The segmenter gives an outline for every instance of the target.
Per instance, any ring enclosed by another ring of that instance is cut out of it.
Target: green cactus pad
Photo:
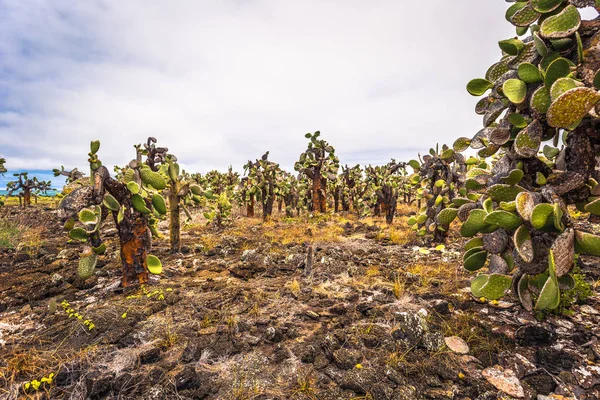
[[[83,208],[85,209],[80,210],[78,214],[78,219],[79,217],[80,222],[86,225],[97,225],[99,216],[92,210],[87,208]]]
[[[505,14],[505,17],[508,22],[511,22],[512,17],[513,18],[514,14],[523,9],[529,6],[528,2],[522,1],[520,2],[516,2],[508,8]]]
[[[560,150],[554,147],[553,147],[546,145],[545,145],[543,149],[543,153],[546,158],[550,159],[550,160],[555,158],[560,152]]]
[[[97,254],[91,251],[90,254],[85,256],[82,256],[79,261],[77,271],[78,277],[84,280],[90,278],[93,274],[94,270],[97,263]]]
[[[478,251],[471,254],[464,260],[464,268],[469,271],[473,272],[478,270],[485,266],[487,259],[488,253],[485,251]]]
[[[517,211],[516,208],[516,201],[512,201],[510,202],[500,202],[500,204],[499,205],[502,210],[513,212]]]
[[[514,104],[518,104],[522,103],[525,99],[527,94],[527,87],[526,83],[519,79],[509,79],[505,81],[502,87],[503,92],[508,99]]]
[[[135,195],[139,193],[140,191],[140,187],[136,182],[132,181],[129,181],[126,186],[131,193]]]
[[[580,14],[575,6],[569,5],[556,15],[550,16],[543,21],[540,27],[540,32],[541,36],[547,39],[552,39],[568,37],[575,33],[579,29],[581,22]]]
[[[146,259],[146,263],[148,268],[148,270],[151,274],[158,275],[162,272],[162,264],[159,258],[153,255],[147,255]]]
[[[489,89],[493,88],[494,84],[488,80],[480,78],[477,78],[470,81],[467,85],[467,90],[471,95],[476,96],[480,96],[484,94]]]
[[[593,79],[594,86],[596,89],[600,89],[600,70],[597,70],[594,76],[594,81]]]
[[[575,239],[579,252],[590,255],[595,256],[600,256],[600,236],[585,232],[581,231],[575,231]]]
[[[476,237],[471,239],[464,245],[464,250],[467,251],[473,248],[478,247],[482,247],[483,245],[483,239],[480,237]]]
[[[452,200],[452,204],[456,206],[456,207],[460,207],[464,205],[465,204],[471,203],[472,201],[466,198],[460,197],[456,197]]]
[[[584,209],[585,211],[595,215],[600,215],[600,198],[597,198],[597,199],[585,205]]]
[[[544,80],[544,84],[546,88],[551,88],[552,86],[558,79],[566,77],[571,73],[571,63],[566,58],[559,57],[551,62],[547,68]]]
[[[506,184],[497,184],[488,188],[486,193],[496,202],[507,202],[514,201],[519,193],[521,193],[524,189],[518,186],[514,186]]]
[[[524,221],[517,215],[513,213],[502,210],[497,210],[490,213],[484,218],[484,223],[491,225],[495,225],[510,231],[517,229]]]
[[[165,201],[163,197],[159,194],[154,194],[152,197],[152,203],[153,207],[159,214],[163,215],[167,213],[167,209]]]
[[[600,100],[600,93],[591,88],[583,87],[579,87],[568,90],[558,97],[552,104],[548,110],[547,114],[548,124],[553,127],[562,128],[570,128],[584,117]]]
[[[550,91],[550,95],[553,102],[561,95],[567,91],[574,88],[583,86],[583,84],[571,78],[558,78],[554,83]]]
[[[539,54],[543,57],[545,57],[548,53],[548,49],[544,41],[540,38],[538,33],[537,32],[533,34],[534,41],[534,45],[538,54]]]
[[[446,208],[444,209],[438,213],[437,217],[437,221],[440,225],[444,226],[448,226],[456,218],[458,210],[455,208]]]
[[[507,116],[508,120],[511,124],[517,128],[521,129],[527,127],[528,123],[524,116],[520,114],[514,113],[512,113]]]
[[[524,175],[523,171],[519,169],[515,169],[510,172],[508,177],[505,179],[506,184],[511,185],[513,186],[518,184],[522,179]]]
[[[544,85],[535,90],[531,97],[530,103],[530,107],[538,113],[543,114],[547,112],[552,102],[549,91]]]
[[[534,259],[534,249],[529,230],[526,225],[521,225],[515,232],[513,237],[513,241],[518,254],[526,263],[531,263]]]
[[[144,200],[141,195],[135,194],[131,196],[131,201],[134,209],[143,214],[149,214],[150,210],[146,207],[146,204]]]
[[[509,39],[503,40],[498,43],[501,50],[509,55],[513,56],[517,56],[521,51],[523,49],[524,45],[522,41],[518,39],[510,38],[512,39]]]
[[[484,229],[487,225],[484,220],[487,214],[484,210],[478,209],[473,209],[469,214],[469,216],[465,222],[461,225],[460,232],[461,236],[466,237],[472,237]]]
[[[552,251],[550,249],[549,260],[549,269],[550,275],[546,281],[538,297],[535,307],[536,310],[553,309],[557,308],[560,302],[560,292],[557,278],[555,273],[554,266],[554,256]]]
[[[510,70],[508,64],[508,58],[494,64],[487,70],[486,75],[486,80],[493,82],[495,82],[503,75]]]
[[[542,76],[540,72],[538,67],[530,63],[521,63],[518,68],[518,75],[521,80],[528,84],[530,84],[542,82]]]
[[[512,279],[509,275],[493,274],[491,275],[480,275],[471,282],[471,291],[475,297],[483,297],[490,300],[497,300],[504,296],[505,292],[511,287]]]
[[[100,246],[96,247],[92,247],[92,251],[97,254],[104,254],[106,251],[106,246],[103,242]]]
[[[149,168],[142,168],[140,171],[140,175],[141,179],[144,184],[152,186],[155,190],[162,190],[166,188],[166,182],[164,178],[158,173],[153,171]]]
[[[527,27],[533,23],[537,21],[540,16],[540,14],[529,5],[528,5],[516,11],[511,17],[509,22],[518,27]]]
[[[547,13],[551,12],[555,10],[562,4],[564,0],[531,0],[530,3],[534,10],[540,13]]]
[[[82,242],[86,242],[88,239],[88,234],[85,229],[81,228],[75,228],[69,231],[69,237],[74,240],[77,240]]]
[[[98,140],[94,140],[96,141],[91,141],[90,146],[90,151],[92,154],[96,154],[99,150],[100,146],[100,141]]]
[[[119,202],[111,195],[108,193],[106,193],[103,198],[103,205],[112,211],[118,211],[118,210],[120,206]]]
[[[554,208],[551,204],[545,203],[541,203],[536,205],[532,212],[531,216],[530,221],[532,225],[535,229],[542,229],[547,226],[549,221],[549,217],[554,214]]]
[[[535,157],[537,155],[542,140],[543,132],[543,128],[541,124],[538,120],[535,120],[517,134],[514,144],[514,149],[516,153],[522,157],[527,158]]]

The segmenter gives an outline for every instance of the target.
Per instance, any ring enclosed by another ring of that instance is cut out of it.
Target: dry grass
[[[437,287],[440,293],[448,295],[455,292],[460,289],[460,284],[461,278],[458,271],[458,267],[455,263],[443,262],[436,262],[429,264],[417,263],[406,266],[405,272],[409,275],[419,277],[416,282],[406,282],[406,274],[403,274],[406,285],[410,287],[412,291],[418,294],[424,294],[431,291],[433,287]]]
[[[7,219],[0,219],[0,248],[13,248],[20,252],[22,252],[32,256],[36,255],[43,244],[43,238],[46,232],[46,228],[42,226],[33,227],[29,227]]]

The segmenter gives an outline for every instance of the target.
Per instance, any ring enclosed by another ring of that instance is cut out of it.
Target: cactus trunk
[[[254,209],[255,202],[254,195],[250,195],[250,199],[248,203],[247,204],[247,217],[253,218],[255,216]]]
[[[126,218],[119,224],[117,224],[121,246],[122,274],[122,286],[126,287],[148,282],[148,271],[146,262],[146,258],[151,245],[150,236],[148,228],[147,218],[141,215],[135,215],[130,218]]]
[[[180,208],[178,192],[177,194],[173,189],[169,195],[169,199],[170,235],[170,249],[172,253],[176,253],[181,251],[181,245],[180,222]]]
[[[27,187],[23,188],[23,206],[30,206],[31,204],[31,192]]]

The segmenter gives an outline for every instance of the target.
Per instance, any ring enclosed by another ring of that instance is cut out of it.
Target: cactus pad
[[[87,254],[81,257],[78,264],[77,273],[80,278],[84,280],[90,278],[93,274],[95,267],[97,263],[97,254],[89,249],[83,253]]]
[[[552,102],[549,91],[544,85],[535,90],[531,97],[530,103],[530,107],[537,112],[542,114],[547,112]]]
[[[554,256],[556,275],[559,277],[563,276],[570,272],[573,266],[574,260],[574,244],[575,234],[573,229],[569,228],[564,231],[554,242],[551,249]]]
[[[158,213],[162,215],[166,214],[167,210],[165,201],[163,197],[159,194],[154,194],[152,197],[152,203],[153,207]]]
[[[471,284],[471,291],[475,297],[483,297],[490,300],[497,300],[504,296],[506,292],[510,287],[513,279],[507,275],[496,274],[488,275],[483,274],[476,277]]]
[[[523,42],[521,40],[512,38],[510,39],[503,40],[498,43],[501,50],[507,54],[512,56],[516,56],[520,53],[524,46]]]
[[[565,0],[531,0],[530,2],[533,9],[540,13],[548,13],[553,11],[559,7],[563,2]]]
[[[518,194],[524,191],[522,187],[505,184],[497,184],[492,186],[487,189],[487,193],[493,201],[500,202],[509,202],[515,200]]]
[[[515,231],[513,239],[516,250],[520,257],[527,263],[533,262],[534,258],[534,249],[529,230],[525,225],[522,225]]]
[[[535,310],[552,309],[557,308],[560,302],[560,293],[558,281],[555,271],[554,254],[550,249],[549,260],[549,276],[544,285],[540,293],[535,306]]]
[[[554,212],[554,208],[551,204],[545,203],[540,204],[536,205],[532,212],[530,221],[533,227],[538,230],[544,228],[548,223],[549,218]]]
[[[69,231],[69,237],[74,240],[77,240],[82,242],[86,242],[88,239],[88,234],[85,229],[81,228],[74,228]]]
[[[597,199],[585,205],[585,211],[595,215],[600,215],[600,198]]]
[[[464,268],[469,271],[476,271],[480,269],[485,265],[487,261],[487,257],[488,253],[483,250],[481,250],[468,255],[464,260]]]
[[[525,82],[519,79],[509,79],[505,81],[502,87],[503,92],[508,99],[514,104],[518,104],[522,103],[525,99],[527,94],[527,86]]]
[[[136,194],[132,195],[131,200],[133,206],[135,210],[143,214],[149,214],[150,210],[146,207],[146,204],[143,198],[139,194]]]
[[[536,21],[541,16],[535,9],[528,4],[525,7],[521,8],[514,13],[510,18],[510,22],[514,25],[518,27],[527,27]]]
[[[528,84],[538,83],[542,81],[542,77],[538,67],[530,63],[521,63],[518,68],[518,75],[521,80]]]
[[[576,7],[572,5],[569,5],[556,15],[551,16],[543,21],[540,27],[540,32],[541,36],[547,39],[565,38],[572,35],[579,29],[581,22],[580,14]]]
[[[591,88],[583,87],[579,87],[568,90],[558,97],[551,105],[547,112],[548,124],[553,127],[562,128],[567,128],[571,127],[583,118],[600,100],[600,93]]]
[[[578,250],[583,253],[590,255],[596,256],[600,256],[600,236],[581,231],[575,231],[575,240],[577,244]]]
[[[142,168],[140,171],[140,176],[144,184],[152,186],[155,190],[162,190],[166,188],[166,182],[164,178],[158,173],[153,171],[149,168]]]
[[[475,209],[471,210],[467,219],[462,225],[460,230],[460,234],[464,237],[473,237],[488,225],[483,221],[488,214],[483,210],[479,209]]]
[[[526,221],[530,221],[532,213],[536,205],[536,202],[534,197],[530,192],[524,191],[517,195],[516,200],[516,206],[518,214]]]
[[[439,212],[436,218],[437,218],[438,225],[439,224],[443,226],[448,226],[456,218],[458,210],[455,208],[445,208]]]
[[[471,95],[476,96],[480,96],[484,94],[487,90],[491,89],[494,85],[493,83],[485,79],[477,78],[470,81],[467,85],[467,90]]]
[[[555,81],[550,91],[550,94],[552,101],[556,100],[558,97],[567,91],[574,88],[583,86],[583,84],[571,78],[565,78],[560,78]]]
[[[148,268],[148,271],[152,274],[157,275],[161,273],[162,271],[162,264],[159,258],[153,255],[147,255],[146,259],[146,263]]]
[[[495,225],[501,228],[511,231],[517,229],[524,221],[517,215],[513,213],[507,211],[501,210],[497,210],[488,214],[484,219],[484,223],[491,225]]]
[[[99,216],[92,210],[88,208],[83,208],[85,209],[80,210],[78,214],[78,219],[79,217],[80,222],[86,225],[96,225],[98,222]]]
[[[119,202],[111,195],[108,193],[104,195],[103,201],[103,205],[112,211],[118,211],[118,210],[120,206]]]
[[[514,149],[517,154],[522,157],[527,158],[535,157],[537,154],[542,140],[543,132],[543,128],[541,124],[538,120],[535,120],[517,134],[514,144]]]

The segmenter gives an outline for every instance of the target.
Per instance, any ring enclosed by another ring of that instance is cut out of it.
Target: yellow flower
[[[359,363],[360,364],[356,364],[355,368],[358,369],[362,369],[363,368],[361,364]]]

